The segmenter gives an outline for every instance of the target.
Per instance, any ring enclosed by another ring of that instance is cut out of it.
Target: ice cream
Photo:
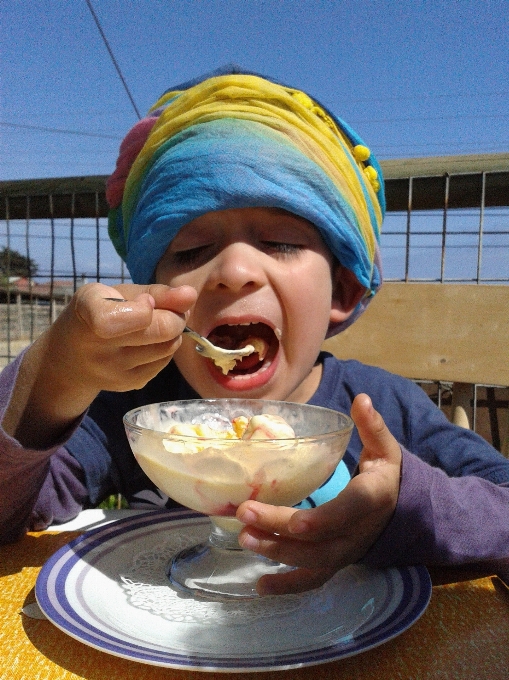
[[[295,439],[295,433],[293,429],[280,415],[261,414],[249,417],[239,416],[233,419],[229,428],[225,429],[219,429],[213,428],[207,424],[196,424],[178,423],[168,428],[168,434],[205,438],[232,439]]]
[[[225,375],[236,367],[238,361],[239,361],[244,357],[240,356],[234,356],[225,353],[219,348],[208,349],[207,358],[209,358],[213,361],[215,365],[219,367],[224,375]],[[250,343],[241,349],[250,350],[246,355],[254,353],[255,349]]]
[[[131,448],[141,467],[158,488],[180,504],[206,514],[232,518],[241,502],[252,499],[275,505],[293,506],[321,486],[333,472],[344,454],[352,429],[351,419],[338,412],[313,406],[272,401],[233,399],[214,399],[159,403],[136,408],[125,416],[124,420]]]
[[[212,360],[222,371],[225,375],[236,367],[238,362],[241,362],[244,357],[253,354],[258,354],[258,361],[263,361],[268,350],[268,343],[260,338],[254,338],[250,337],[240,345],[237,349],[246,351],[243,355],[235,356],[223,352],[218,348],[213,348],[217,351],[210,349],[208,355]]]
[[[253,416],[247,421],[245,429],[242,434],[242,439],[248,440],[251,439],[290,439],[295,437],[294,431],[281,416],[275,415],[262,414]]]
[[[305,443],[297,438],[291,426],[280,416],[263,414],[250,417],[241,416],[233,419],[227,428],[219,430],[207,424],[177,423],[170,427],[166,437],[162,438],[162,451],[157,449],[154,442],[141,442],[134,449],[138,462],[152,481],[162,490],[182,505],[210,515],[233,516],[238,506],[247,499],[254,499],[271,504],[293,506],[322,484],[333,471],[336,464],[336,459],[323,454],[323,450],[314,442]]]

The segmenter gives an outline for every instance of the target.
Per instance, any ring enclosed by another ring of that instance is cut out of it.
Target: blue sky
[[[357,129],[380,159],[509,151],[509,3],[505,0],[472,2],[468,0],[363,2],[324,0],[90,0],[141,114],[170,86],[231,61],[308,91]],[[85,0],[10,0],[2,3],[0,43],[1,76],[0,89],[0,180],[11,179],[103,174],[112,172],[121,138],[137,118]]]

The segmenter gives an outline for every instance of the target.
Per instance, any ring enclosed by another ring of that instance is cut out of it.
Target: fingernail
[[[288,527],[290,532],[296,534],[304,533],[308,531],[309,528],[308,523],[302,520],[298,520],[294,522],[296,523],[290,523],[289,527]]]
[[[260,542],[248,533],[241,533],[239,536],[239,545],[243,548],[251,550],[256,550]]]
[[[257,516],[252,510],[248,509],[247,509],[240,512],[242,513],[237,514],[237,519],[238,519],[245,524],[254,524],[257,520]]]
[[[373,406],[371,398],[367,394],[363,394],[364,400],[364,406],[367,412],[369,412],[373,410]]]
[[[272,584],[271,582],[267,583],[263,579],[263,582],[258,581],[256,588],[257,591],[260,596],[269,596],[275,594],[280,594],[278,589],[277,584]]]

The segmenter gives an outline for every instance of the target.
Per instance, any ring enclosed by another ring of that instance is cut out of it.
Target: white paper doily
[[[129,604],[133,607],[147,611],[171,621],[219,625],[246,624],[260,618],[287,615],[300,609],[312,607],[318,610],[327,609],[327,601],[334,597],[334,585],[330,583],[317,590],[301,594],[238,600],[234,599],[219,601],[203,600],[186,597],[172,588],[166,575],[167,566],[173,556],[181,550],[203,541],[207,534],[200,528],[183,531],[174,531],[166,541],[135,555],[128,569],[121,571],[120,579]]]

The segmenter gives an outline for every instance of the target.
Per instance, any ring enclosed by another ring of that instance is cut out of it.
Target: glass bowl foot
[[[286,572],[292,568],[246,550],[225,550],[213,547],[205,543],[181,551],[173,558],[168,568],[168,577],[174,587],[196,597],[219,598],[257,598],[256,585],[259,578],[265,574],[273,574]]]
[[[232,598],[257,598],[256,583],[263,574],[274,574],[286,572],[294,568],[240,548],[238,542],[238,533],[242,524],[233,518],[220,518],[212,517],[212,531],[207,541],[183,550],[176,554],[169,563],[167,573],[170,582],[176,589],[193,596],[217,599]]]

